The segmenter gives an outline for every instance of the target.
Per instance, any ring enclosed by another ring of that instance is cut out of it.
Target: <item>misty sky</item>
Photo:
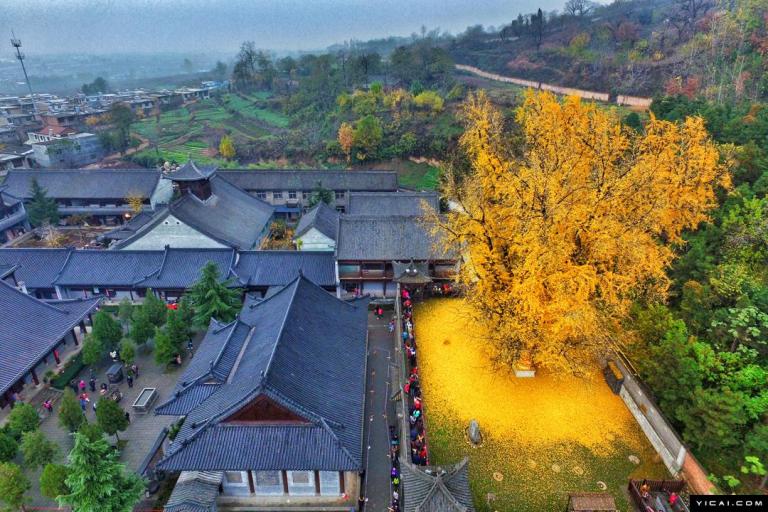
[[[508,22],[520,12],[531,12],[540,7],[546,11],[562,8],[564,0],[538,0],[534,3],[523,0],[0,0],[0,57],[10,57],[11,47],[6,42],[12,28],[22,40],[27,54],[62,53],[124,53],[145,52],[234,53],[242,40],[254,40],[260,48],[278,50],[314,50],[351,39],[363,40],[391,35],[408,35],[419,30],[422,25],[456,33],[471,25],[478,24],[498,26]]]

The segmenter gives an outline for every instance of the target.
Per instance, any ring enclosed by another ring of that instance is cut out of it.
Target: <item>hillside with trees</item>
[[[760,99],[766,94],[764,54],[768,44],[766,28],[766,3],[761,0],[664,0],[656,2],[616,1],[604,6],[585,0],[568,0],[562,12],[542,12],[522,13],[499,28],[491,30],[475,25],[456,37],[443,37],[440,43],[458,63],[472,65],[487,71],[560,85],[620,94],[654,96],[663,93],[701,94],[711,99],[743,98]]]

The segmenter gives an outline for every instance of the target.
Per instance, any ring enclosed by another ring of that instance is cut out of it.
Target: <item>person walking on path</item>
[[[51,399],[47,399],[43,404],[43,408],[47,411],[49,416],[52,414],[53,408],[52,402]]]
[[[134,379],[131,372],[129,372],[127,376],[127,383],[129,388],[133,388],[133,385]]]
[[[130,423],[130,415],[128,411],[125,411],[125,418],[128,423]]]
[[[89,385],[91,392],[95,392],[96,390],[96,381],[95,376],[91,375],[89,381]]]
[[[138,378],[139,376],[139,370],[138,366],[134,363],[135,364],[132,364],[130,368],[132,371],[134,375],[134,378]]]
[[[86,388],[86,383],[85,381],[81,379],[78,384],[78,389],[79,387],[80,392],[85,392]]]

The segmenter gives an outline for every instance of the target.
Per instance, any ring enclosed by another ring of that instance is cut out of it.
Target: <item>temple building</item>
[[[355,507],[360,490],[360,474],[363,470],[368,298],[343,302],[301,275],[265,299],[247,301],[238,317],[227,325],[212,320],[199,349],[179,381],[172,397],[154,410],[156,414],[186,417],[180,431],[156,468],[181,474],[165,510],[171,512],[185,510],[208,511],[227,509],[290,510],[348,510]]]
[[[274,210],[272,206],[240,189],[217,175],[217,168],[200,166],[191,161],[167,175],[162,179],[173,183],[175,198],[166,205],[157,206],[152,212],[145,211],[138,215],[127,224],[105,236],[109,240],[114,240],[113,249],[133,249],[156,250],[166,246],[188,248],[217,248],[228,247],[243,250],[258,248],[262,240],[268,233]]]
[[[41,385],[42,378],[46,371],[54,369],[75,353],[80,338],[85,332],[86,324],[90,323],[90,316],[100,303],[100,298],[48,301],[43,301],[23,292],[2,279],[0,283],[0,407],[4,407],[18,396],[22,397],[25,385]]]
[[[334,251],[338,234],[340,214],[334,209],[322,202],[320,202],[301,217],[294,233],[294,240],[298,250],[305,251],[321,250],[322,251]]]
[[[4,186],[0,186],[0,245],[12,240],[23,234],[31,229],[25,208],[22,200],[9,193]]]
[[[160,251],[140,250],[119,251],[59,249],[0,249],[0,270],[13,268],[18,287],[39,298],[78,298],[103,297],[105,303],[116,303],[125,298],[141,303],[149,288],[158,296],[168,301],[176,300],[199,279],[202,268],[210,261],[216,265],[221,280],[230,282],[231,286],[261,297],[269,290],[287,285],[300,272],[322,288],[333,293],[337,288],[336,272],[333,252],[270,251],[236,251],[232,249],[188,249],[167,247]]]
[[[159,171],[140,169],[112,169],[96,170],[92,169],[70,170],[11,169],[7,174],[3,184],[7,193],[28,203],[32,198],[32,183],[35,179],[48,196],[56,201],[61,218],[78,224],[85,220],[92,224],[119,225],[131,218],[134,213],[134,208],[129,202],[129,198],[139,198],[145,209],[153,209],[158,203],[167,202],[170,192],[170,184],[161,183]]]

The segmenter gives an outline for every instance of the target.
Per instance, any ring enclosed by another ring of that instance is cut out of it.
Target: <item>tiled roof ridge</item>
[[[294,306],[296,297],[300,282],[303,277],[300,273],[297,277],[282,290],[274,294],[273,297],[278,295],[289,287],[292,287],[291,296],[280,326],[278,330],[276,339],[271,351],[269,359],[263,371],[263,375],[264,379],[268,378],[274,357],[283,335],[287,320]],[[270,299],[268,298],[255,306],[256,308],[265,303]],[[235,370],[233,367],[233,374]]]
[[[116,242],[109,247],[110,250],[120,249],[136,240],[139,234],[143,234],[147,231],[152,229],[156,226],[170,214],[170,210],[169,205],[163,205],[151,212],[152,216],[149,221],[142,225],[130,236]],[[144,251],[151,252],[151,250],[145,249],[127,249],[139,252],[140,251]]]
[[[463,468],[468,464],[469,458],[465,456],[462,460],[456,463],[447,465],[422,467],[406,461],[404,461],[408,466],[412,475],[424,481],[431,482],[437,480],[450,481],[454,476],[458,475]]]
[[[352,455],[344,444],[338,437],[336,433],[333,429],[329,424],[329,420],[321,416],[320,422],[321,426],[331,435],[336,442],[337,445],[350,461],[354,464],[359,464],[360,462]],[[343,428],[343,426],[340,427]]]
[[[356,170],[352,171],[340,169],[328,169],[314,168],[310,169],[296,168],[266,168],[262,169],[244,168],[226,168],[224,169],[219,169],[219,172],[230,173],[242,172],[265,173],[301,172],[318,172],[339,173],[344,174],[348,173],[361,174],[392,174],[397,172],[396,170],[384,169],[374,169]]]
[[[70,314],[70,312],[56,307],[51,303],[44,301],[40,299],[36,299],[30,295],[26,294],[10,284],[4,281],[0,280],[0,283],[7,288],[17,294],[24,297],[26,301],[34,302],[38,302],[46,307],[63,314],[66,315]]]
[[[330,427],[331,422],[339,428],[343,428],[343,425],[338,424],[307,408],[301,404],[287,397],[267,382],[264,382],[260,387],[262,392],[282,405],[290,409],[297,414],[301,416],[307,416],[311,423],[318,424],[323,424]]]
[[[407,196],[430,196],[439,195],[437,191],[431,190],[409,190],[387,191],[360,191],[358,192],[354,191],[350,192],[350,196],[371,196],[375,197],[392,196],[398,197]]]
[[[215,358],[211,361],[209,374],[210,374],[214,377],[219,378],[215,371],[216,367],[220,361],[230,342],[235,332],[239,323],[248,326],[238,318],[237,316],[236,319],[229,323],[223,328],[216,332],[221,332],[227,327],[234,324],[226,338],[223,342],[220,349]],[[228,376],[224,376],[222,380],[226,381]],[[200,377],[205,377],[206,375]]]
[[[424,498],[422,504],[427,502],[432,496],[439,492],[448,500],[449,500],[452,507],[459,511],[465,512],[468,510],[467,507],[460,503],[452,493],[445,485],[443,480],[442,475],[438,475],[434,482],[434,484]],[[416,509],[417,512],[421,509],[421,503]]]
[[[55,276],[52,282],[55,285],[68,265],[75,250],[74,247],[69,247],[67,250],[67,255],[61,267]]]

